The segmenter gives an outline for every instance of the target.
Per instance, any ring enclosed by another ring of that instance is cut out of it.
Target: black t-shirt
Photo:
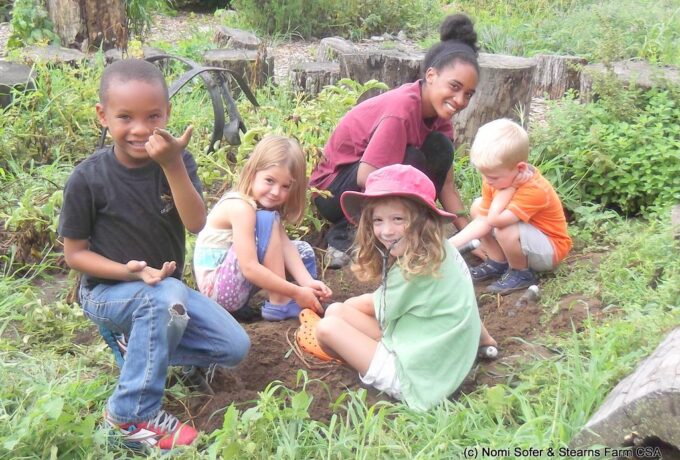
[[[185,246],[185,230],[173,201],[167,180],[160,166],[152,161],[141,168],[127,168],[118,162],[111,146],[98,150],[74,169],[65,186],[63,204],[60,216],[58,232],[61,236],[73,239],[89,240],[90,250],[111,260],[121,263],[136,260],[146,261],[149,267],[160,268],[165,261],[176,261],[177,268],[173,276],[180,279],[183,270]],[[190,179],[197,191],[201,194],[201,185],[196,173],[197,167],[192,155],[184,150],[182,157]],[[113,281],[84,276],[84,281],[90,286],[102,282]]]

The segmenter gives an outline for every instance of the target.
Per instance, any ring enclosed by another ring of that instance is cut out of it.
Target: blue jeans
[[[121,282],[114,284],[99,284],[90,289],[82,284],[79,293],[84,312],[95,324],[126,335],[128,346],[118,383],[108,402],[108,415],[117,423],[139,422],[152,418],[160,411],[168,365],[191,365],[207,367],[213,364],[231,368],[245,358],[251,345],[245,330],[220,306],[175,278],[169,277],[152,286],[140,281]]]

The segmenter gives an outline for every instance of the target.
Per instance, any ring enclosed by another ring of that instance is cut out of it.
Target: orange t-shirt
[[[519,186],[506,208],[521,220],[536,227],[548,237],[554,249],[554,261],[555,265],[565,258],[572,246],[572,241],[568,234],[566,220],[560,199],[550,183],[535,168],[535,174],[530,180]],[[483,179],[482,190],[482,200],[480,208],[480,214],[487,215],[492,201],[497,191]]]

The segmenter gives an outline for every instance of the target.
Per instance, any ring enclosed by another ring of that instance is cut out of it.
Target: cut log
[[[234,28],[223,26],[217,26],[213,41],[220,47],[230,49],[243,49],[258,50],[262,43],[261,40],[255,35],[249,32]]]
[[[47,7],[49,16],[54,26],[55,33],[59,36],[64,46],[85,51],[90,50],[118,48],[124,49],[127,47],[128,31],[125,4],[124,0],[47,0]]]
[[[671,214],[671,224],[673,235],[676,240],[680,240],[680,203],[672,207]]]
[[[356,46],[351,42],[340,37],[328,37],[322,39],[319,44],[316,58],[317,62],[329,62],[338,61],[340,55],[347,54],[353,54],[358,52]]]
[[[28,88],[35,88],[31,68],[31,67],[18,63],[0,60],[0,108],[7,107],[13,100],[12,89],[21,90]]]
[[[373,79],[383,82],[391,88],[397,87],[405,83],[416,81],[420,76],[421,63],[424,56],[422,53],[411,53],[394,50],[382,50],[377,52],[342,54],[339,59],[341,76],[350,78],[362,84]]]
[[[234,72],[245,80],[252,89],[254,89],[264,84],[274,73],[274,58],[266,55],[266,49],[263,54],[256,50],[218,49],[213,49],[205,52],[203,56],[204,63],[208,66],[221,67]],[[230,82],[230,88],[233,94],[240,94],[238,86]]]
[[[465,143],[471,145],[479,127],[486,123],[499,118],[509,118],[521,122],[520,112],[524,118],[523,122],[528,125],[528,115],[530,111],[533,75],[536,64],[535,60],[528,58],[491,54],[479,53],[480,77],[476,91],[467,108],[455,115],[453,119],[456,147]]]
[[[328,62],[308,62],[304,63],[299,63],[292,66],[290,72],[290,79],[295,90],[304,92],[312,96],[317,95],[325,86],[334,84],[339,80],[340,72],[340,67],[338,63]]]
[[[111,63],[123,59],[124,54],[122,50],[118,49],[110,49],[104,53],[105,61],[107,65]],[[142,58],[147,59],[147,58],[163,54],[167,54],[162,50],[147,46],[142,46]]]
[[[608,446],[614,448],[621,446],[631,434],[640,439],[655,438],[680,449],[680,408],[678,403],[680,399],[680,327],[671,332],[652,354],[639,365],[634,372],[620,382],[607,397],[599,409],[570,443],[570,448],[581,449],[597,444]]]
[[[574,56],[542,55],[537,55],[533,57],[536,61],[536,69],[534,73],[533,88],[533,96],[542,97],[549,99],[559,99],[563,97],[569,89],[580,90],[581,68],[587,64],[587,59]]]
[[[85,54],[75,49],[66,48],[55,46],[31,46],[22,49],[21,54],[24,61],[29,64],[38,63],[47,63],[55,65],[66,64],[76,66],[88,58]]]
[[[654,87],[663,86],[665,81],[675,84],[680,84],[680,70],[672,66],[657,66],[645,61],[621,61],[613,63],[611,69],[616,78],[622,82],[627,86],[633,85],[644,90],[648,90]],[[594,96],[593,91],[593,84],[596,79],[603,77],[607,72],[607,67],[603,64],[592,64],[584,67],[581,75],[580,88],[580,101],[587,102],[592,100]]]

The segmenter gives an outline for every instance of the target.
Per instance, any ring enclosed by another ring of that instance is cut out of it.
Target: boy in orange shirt
[[[488,292],[504,295],[537,283],[536,271],[548,271],[554,269],[567,255],[573,244],[567,232],[567,225],[561,202],[552,186],[535,167],[527,163],[529,151],[529,140],[526,131],[518,124],[508,119],[499,119],[488,123],[480,128],[471,147],[470,160],[483,177],[482,196],[474,201],[471,210],[473,221],[450,239],[455,248],[479,237],[488,259],[470,270],[474,281],[500,278],[486,288]]]

